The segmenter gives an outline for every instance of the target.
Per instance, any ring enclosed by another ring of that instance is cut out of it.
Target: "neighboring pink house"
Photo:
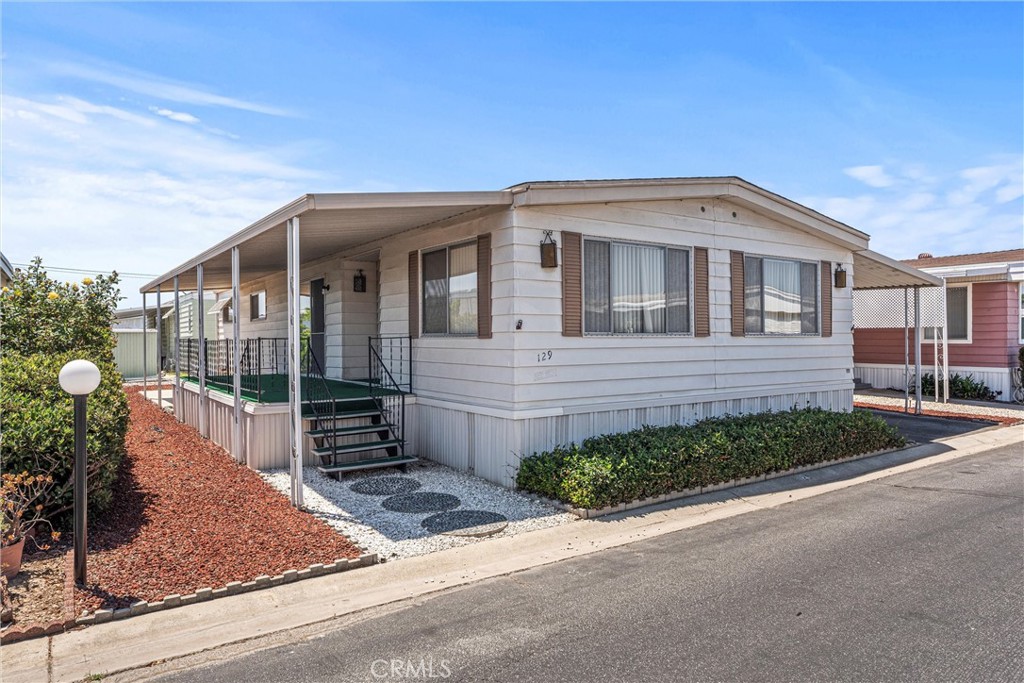
[[[1000,251],[937,257],[927,254],[901,262],[944,279],[946,283],[946,320],[949,372],[972,376],[988,385],[1004,401],[1012,400],[1013,390],[1011,371],[1017,364],[1017,354],[1024,338],[1024,248]],[[904,334],[902,329],[860,327],[854,331],[854,364],[857,377],[877,388],[899,387],[902,380],[904,358]],[[921,345],[922,372],[930,372],[934,363],[934,346],[927,327]]]

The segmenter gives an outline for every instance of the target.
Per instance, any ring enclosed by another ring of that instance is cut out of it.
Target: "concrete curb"
[[[778,478],[844,463],[908,449],[920,445],[909,441],[906,446],[900,448],[884,449],[827,461],[820,462],[756,476],[721,482],[702,487],[683,490],[595,509],[577,508],[563,502],[525,491],[518,491],[527,497],[572,514],[582,519],[593,519],[613,514],[647,507],[667,502],[689,498],[712,492],[731,489],[754,483]]]
[[[73,572],[71,568],[72,556],[68,554],[65,575],[64,602],[65,620],[41,624],[30,623],[20,627],[12,627],[0,634],[0,646],[19,641],[61,633],[68,629],[134,617],[162,610],[180,607],[218,598],[277,586],[299,580],[341,572],[378,563],[379,558],[376,553],[365,553],[356,558],[336,560],[328,564],[313,564],[302,570],[288,570],[276,576],[261,575],[248,582],[231,581],[219,588],[201,588],[188,595],[171,594],[158,601],[138,601],[127,607],[113,610],[99,609],[92,613],[75,618],[73,603],[74,585]]]

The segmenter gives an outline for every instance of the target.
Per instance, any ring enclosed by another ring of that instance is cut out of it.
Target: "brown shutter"
[[[562,232],[562,335],[570,337],[582,337],[582,237],[581,233]]]
[[[821,337],[832,337],[832,263],[829,261],[822,261],[820,266],[821,288]]]
[[[414,251],[409,253],[408,268],[408,303],[409,335],[413,338],[418,338],[420,329],[419,315],[420,311],[419,280],[419,252]]]
[[[710,337],[709,294],[708,253],[707,248],[694,248],[694,336],[699,337]]]
[[[485,339],[492,338],[492,303],[491,280],[491,234],[485,234],[477,237],[477,260],[478,338]]]
[[[745,336],[744,290],[745,286],[744,273],[744,253],[737,251],[730,251],[731,263],[731,332],[732,336],[740,337]]]

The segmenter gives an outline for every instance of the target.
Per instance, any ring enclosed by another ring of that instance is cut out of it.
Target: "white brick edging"
[[[99,609],[92,613],[76,618],[75,624],[81,626],[106,622],[188,605],[230,595],[235,595],[280,585],[301,579],[326,575],[377,564],[379,560],[377,553],[366,553],[352,559],[338,559],[329,564],[314,564],[302,570],[286,570],[281,574],[273,576],[261,575],[250,581],[245,582],[233,581],[220,588],[201,588],[188,595],[170,594],[162,600],[150,602],[140,601],[133,603],[130,607],[113,610]]]
[[[631,510],[717,491],[730,489],[754,483],[801,473],[843,463],[867,458],[908,449],[919,444],[908,441],[904,447],[879,450],[842,458],[820,462],[758,476],[722,482],[703,487],[687,489],[662,495],[595,509],[577,508],[565,503],[526,491],[519,491],[524,495],[561,510],[571,513],[582,519],[591,519]]]

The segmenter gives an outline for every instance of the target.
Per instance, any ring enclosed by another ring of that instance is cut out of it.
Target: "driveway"
[[[999,423],[977,420],[972,420],[944,418],[920,415],[910,415],[881,410],[871,410],[869,411],[880,417],[890,425],[898,429],[903,436],[909,440],[919,443],[925,443],[937,441],[989,428]]]

